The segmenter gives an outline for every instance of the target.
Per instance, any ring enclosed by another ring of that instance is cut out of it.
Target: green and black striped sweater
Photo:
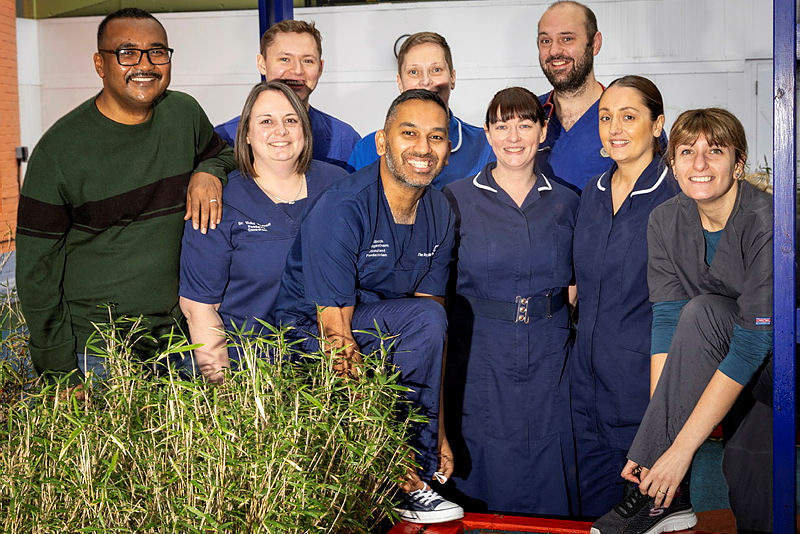
[[[170,328],[181,315],[177,304],[180,249],[187,185],[193,171],[206,171],[224,180],[233,166],[233,151],[215,133],[200,105],[189,95],[168,90],[155,104],[149,121],[138,125],[122,125],[102,116],[91,98],[60,119],[40,139],[28,165],[19,203],[17,235],[17,285],[21,306],[29,328],[31,357],[38,372],[59,376],[77,368],[76,353],[83,352],[93,324],[109,321],[109,304],[114,315],[143,316],[154,334]]]

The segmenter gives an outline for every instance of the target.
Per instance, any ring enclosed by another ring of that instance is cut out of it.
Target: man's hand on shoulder
[[[184,220],[192,219],[192,225],[195,230],[200,230],[204,235],[209,228],[214,229],[221,220],[222,210],[221,202],[222,198],[222,184],[219,178],[209,173],[203,172],[196,172],[191,177],[187,191],[186,211]]]

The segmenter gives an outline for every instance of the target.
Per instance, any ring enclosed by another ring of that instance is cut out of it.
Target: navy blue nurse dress
[[[617,165],[590,181],[582,193],[574,238],[574,256],[579,315],[576,342],[570,357],[572,412],[578,463],[580,514],[587,516],[603,515],[623,498],[623,480],[619,475],[626,461],[626,455],[649,401],[651,313],[647,281],[647,225],[651,210],[678,193],[678,185],[670,171],[657,156],[642,173],[629,196],[613,215],[610,181]]]
[[[456,470],[452,479],[459,495],[453,497],[469,510],[564,515],[570,514],[570,479],[572,455],[567,384],[563,377],[570,334],[569,314],[565,304],[567,287],[572,283],[572,238],[579,198],[576,193],[541,174],[520,209],[490,174],[497,163],[489,163],[478,175],[452,183],[444,190],[453,204],[457,219],[457,259],[453,293],[448,300],[450,322],[445,396],[448,439],[454,449]]]

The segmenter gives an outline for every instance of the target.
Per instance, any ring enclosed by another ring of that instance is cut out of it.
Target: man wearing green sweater
[[[68,378],[71,385],[79,383],[87,369],[104,374],[102,361],[85,356],[86,342],[94,328],[92,323],[108,322],[110,316],[143,316],[145,326],[156,339],[171,330],[181,319],[178,303],[178,280],[181,237],[185,219],[193,217],[198,228],[202,219],[218,222],[222,183],[233,166],[233,152],[216,134],[197,101],[185,94],[169,91],[171,53],[163,26],[146,11],[132,8],[117,11],[105,18],[98,28],[98,52],[94,54],[94,64],[104,86],[100,93],[55,122],[33,150],[19,201],[17,240],[17,282],[20,301],[30,332],[30,354],[37,371],[51,379]]]

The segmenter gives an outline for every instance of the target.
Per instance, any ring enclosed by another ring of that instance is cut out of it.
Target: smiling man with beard
[[[52,379],[67,378],[76,385],[89,369],[102,377],[107,373],[102,359],[87,353],[86,343],[96,323],[109,322],[109,311],[99,306],[110,303],[112,316],[143,316],[142,324],[155,341],[137,344],[137,348],[152,354],[161,338],[182,322],[178,301],[178,270],[188,186],[191,196],[189,203],[199,204],[207,217],[211,212],[213,224],[217,216],[222,181],[233,168],[233,152],[216,134],[199,104],[186,94],[166,90],[170,81],[172,52],[163,25],[146,11],[129,7],[108,15],[98,27],[98,50],[94,55],[94,66],[103,83],[102,91],[60,119],[45,133],[32,154],[19,200],[17,240],[17,281],[20,301],[30,332],[30,354],[37,371]]]
[[[454,242],[454,216],[443,193],[429,186],[448,160],[450,149],[447,108],[435,92],[413,88],[396,97],[388,112],[384,127],[375,137],[380,160],[333,184],[310,209],[289,255],[276,306],[277,323],[294,328],[288,334],[297,338],[306,352],[340,350],[336,368],[341,374],[358,375],[362,356],[382,348],[381,336],[392,336],[391,362],[401,371],[401,383],[410,389],[405,396],[429,421],[413,428],[411,445],[418,453],[419,472],[409,472],[397,510],[401,518],[418,523],[435,523],[461,518],[464,510],[440,497],[424,482],[435,476],[440,480],[452,474],[452,453],[439,423],[439,398],[446,325],[444,298]]]
[[[537,162],[543,172],[561,179],[579,193],[589,179],[605,171],[611,164],[609,159],[601,155],[602,144],[598,132],[598,103],[604,87],[594,78],[593,59],[600,51],[602,40],[594,13],[585,5],[571,1],[560,1],[551,5],[539,19],[537,44],[541,68],[554,90],[539,97],[548,116],[548,130],[546,140],[540,147],[541,155]]]

